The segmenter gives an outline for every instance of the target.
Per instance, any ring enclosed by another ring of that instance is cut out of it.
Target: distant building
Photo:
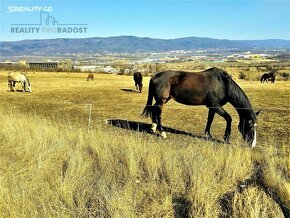
[[[55,61],[37,62],[27,62],[26,65],[27,66],[30,68],[37,69],[60,69],[70,71],[72,68],[72,61],[68,59],[60,61]],[[22,60],[22,64],[24,63]],[[20,62],[19,63],[20,65]]]
[[[35,69],[57,69],[58,67],[58,63],[56,62],[31,62],[27,63],[28,67]]]
[[[9,61],[3,61],[5,62],[0,62],[0,67],[11,66],[14,64],[13,62]]]

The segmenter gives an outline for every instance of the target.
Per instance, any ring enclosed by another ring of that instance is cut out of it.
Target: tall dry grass
[[[230,145],[211,142],[189,136],[170,134],[168,141],[143,132],[126,130],[105,124],[104,119],[117,119],[150,123],[150,121],[139,116],[146,102],[148,77],[144,81],[145,89],[143,94],[124,91],[120,89],[134,89],[131,76],[96,75],[94,82],[87,82],[85,74],[43,73],[29,74],[33,89],[32,94],[7,92],[4,88],[6,84],[6,72],[0,72],[0,120],[0,216],[5,217],[173,217],[211,217],[226,216],[226,212],[219,201],[228,192],[235,192],[231,202],[231,217],[284,217],[281,209],[275,201],[258,186],[252,186],[241,192],[236,191],[238,183],[252,176],[256,162],[263,164],[263,175],[265,184],[281,198],[284,205],[290,206],[289,121],[289,112],[282,109],[288,106],[287,97],[289,93],[289,86],[287,82],[279,82],[274,85],[263,85],[252,82],[240,82],[241,86],[247,93],[255,108],[265,109],[259,120],[258,148],[250,149],[244,145],[236,128],[238,120],[235,110],[230,106],[225,106],[234,119],[232,141]],[[180,130],[191,132],[196,135],[203,135],[207,112],[203,107],[186,107],[169,101],[164,113],[164,125]],[[215,117],[212,132],[216,138],[221,139],[225,125],[221,118]],[[93,103],[92,118],[92,130],[87,131],[88,105],[91,99]]]

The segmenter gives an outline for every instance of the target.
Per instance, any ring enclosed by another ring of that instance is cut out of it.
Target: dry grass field
[[[166,140],[146,132],[146,127],[151,121],[140,116],[146,102],[149,78],[145,77],[143,94],[133,92],[134,88],[133,77],[127,76],[96,74],[94,81],[86,81],[87,74],[77,73],[27,73],[32,85],[32,93],[7,92],[7,72],[0,71],[0,217],[238,217],[280,218],[289,216],[290,200],[289,98],[290,90],[289,82],[279,80],[274,84],[262,84],[256,81],[237,81],[249,98],[255,110],[262,109],[258,125],[258,143],[254,149],[247,147],[243,142],[237,128],[238,116],[231,104],[224,107],[233,117],[233,129],[230,144],[207,141],[203,138],[207,115],[207,110],[204,106],[196,107],[185,106],[170,100],[164,110],[163,125],[171,128]],[[211,132],[215,139],[222,140],[225,124],[222,118],[216,115]],[[91,127],[88,132],[89,104],[92,100],[92,118]],[[105,124],[105,120],[109,120],[109,124]]]

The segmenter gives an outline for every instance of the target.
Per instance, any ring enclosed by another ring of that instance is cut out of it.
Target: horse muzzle
[[[254,130],[250,135],[249,137],[249,135],[245,137],[244,138],[244,139],[251,148],[254,148],[256,145],[257,141],[257,137],[256,130]]]

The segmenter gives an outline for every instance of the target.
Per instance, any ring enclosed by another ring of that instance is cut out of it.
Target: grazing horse
[[[264,83],[266,80],[267,84],[269,80],[270,81],[273,83],[275,82],[276,73],[272,72],[270,73],[264,73],[261,78],[260,81],[262,83]]]
[[[140,94],[142,92],[142,88],[143,86],[142,82],[143,78],[142,73],[138,72],[135,72],[133,75],[133,76],[135,83],[136,90],[139,90]]]
[[[29,79],[27,78],[25,74],[16,72],[10,72],[8,75],[8,86],[10,89],[10,91],[15,91],[15,86],[16,82],[21,83],[23,91],[24,92],[29,91],[27,92],[32,92],[32,91]],[[26,89],[27,87],[27,91]]]
[[[94,78],[94,74],[93,73],[89,73],[87,77],[87,81],[91,80],[89,79],[93,80]]]
[[[223,117],[226,121],[226,129],[224,135],[225,142],[229,143],[231,128],[232,117],[221,107],[228,102],[234,106],[238,113],[240,120],[238,128],[242,135],[244,140],[253,147],[256,145],[256,139],[257,117],[260,111],[256,113],[253,110],[251,104],[243,90],[232,80],[228,73],[218,68],[211,68],[202,72],[198,73],[178,71],[167,71],[158,73],[152,77],[149,84],[148,99],[142,115],[146,117],[150,116],[153,123],[151,129],[154,134],[158,128],[163,138],[167,138],[166,134],[161,123],[161,115],[164,104],[168,102],[172,98],[179,103],[187,105],[204,105],[209,108],[207,124],[205,130],[205,135],[211,140],[210,127],[216,113]],[[152,106],[153,97],[155,99],[156,103]]]

